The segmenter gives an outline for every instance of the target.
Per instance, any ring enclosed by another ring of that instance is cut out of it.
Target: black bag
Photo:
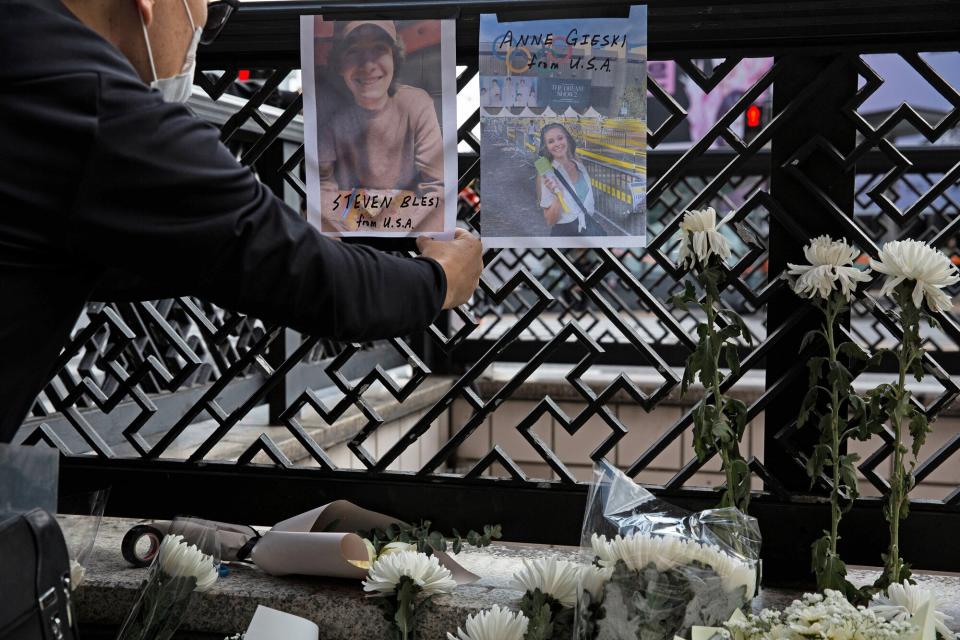
[[[69,557],[64,537],[55,518],[43,509],[34,509],[28,512],[0,514],[0,640],[78,640],[76,615],[72,611]]]

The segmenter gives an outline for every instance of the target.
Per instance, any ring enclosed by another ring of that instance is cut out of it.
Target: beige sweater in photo
[[[399,84],[396,92],[380,111],[370,111],[354,105],[337,112],[326,126],[321,125],[318,138],[321,189],[345,191],[355,188],[409,190],[421,195],[443,196],[443,140],[432,97],[421,89]]]

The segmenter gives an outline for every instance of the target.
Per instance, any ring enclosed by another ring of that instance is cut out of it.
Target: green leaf
[[[745,403],[738,399],[734,398],[727,398],[725,405],[725,412],[729,417],[735,428],[736,438],[739,442],[745,432],[748,416],[748,409]]]
[[[502,527],[499,523],[495,525],[484,525],[483,529],[484,535],[488,540],[493,539],[499,540],[502,536]]]
[[[701,365],[700,380],[706,388],[713,383],[714,378],[717,373],[717,358],[720,354],[709,351],[705,348]]]
[[[525,592],[519,603],[520,610],[529,620],[527,632],[523,639],[527,640],[550,640],[553,634],[552,611],[548,596],[542,593],[538,588],[531,592]]]
[[[446,547],[446,543],[443,535],[437,531],[433,531],[427,536],[427,540],[430,547],[437,551],[445,551]]]
[[[688,356],[681,384],[681,396],[685,394],[690,384],[695,381],[697,372],[702,370],[707,351],[705,341],[701,340],[697,345],[694,351]]]
[[[697,298],[695,289],[692,283],[688,279],[684,283],[684,290],[680,293],[674,295],[670,297],[670,300],[673,305],[685,311],[688,310],[690,303],[696,302]]]
[[[820,378],[823,365],[828,362],[828,359],[824,357],[813,357],[808,360],[808,367],[809,371],[808,380],[808,386],[813,386],[819,383]]]
[[[811,479],[811,485],[822,475],[827,461],[831,452],[830,447],[824,444],[818,444],[813,447],[810,455],[806,457],[806,462],[805,466],[808,475]]]
[[[710,264],[699,273],[699,280],[706,291],[707,295],[718,301],[720,297],[720,286],[724,278],[723,273],[715,264]]]
[[[801,342],[799,350],[801,353],[806,350],[809,345],[819,336],[823,335],[822,331],[818,329],[814,329],[807,332],[804,336]]]
[[[910,369],[914,377],[918,382],[922,382],[925,375],[925,370],[923,365],[922,358],[918,356],[912,360]]]
[[[797,419],[798,427],[803,427],[808,421],[811,413],[816,404],[819,391],[823,388],[815,385],[808,389],[801,404],[800,411]]]
[[[721,502],[721,506],[735,507],[744,513],[748,512],[751,486],[751,473],[748,465],[746,461],[740,457],[731,458],[729,468],[726,473],[728,488],[732,488],[733,504],[723,504],[728,501],[727,496],[727,492],[724,493],[724,498]]]
[[[740,329],[735,325],[728,325],[721,328],[717,333],[717,338],[720,343],[723,343],[733,339],[740,335]]]
[[[848,369],[841,363],[834,361],[829,362],[828,382],[836,388],[844,389],[848,387],[852,379],[852,376]]]
[[[912,452],[915,459],[918,456],[921,449],[925,443],[927,434],[932,432],[926,417],[922,412],[916,411],[910,419],[909,427],[909,431],[912,438]]]
[[[941,326],[940,322],[933,316],[925,312],[921,312],[921,319],[925,320],[930,328],[940,330]]]
[[[752,346],[753,342],[753,337],[746,324],[742,318],[734,311],[727,309],[720,309],[719,314],[738,327],[740,335],[748,346]]]
[[[860,458],[858,454],[851,453],[840,456],[840,482],[844,490],[845,498],[849,500],[855,499],[858,494],[858,482],[855,465]]]
[[[824,536],[813,543],[812,548],[812,568],[817,580],[817,590],[822,591],[826,589],[832,589],[843,593],[848,600],[853,603],[861,603],[866,600],[866,595],[847,580],[847,567],[839,556],[831,552],[831,540],[829,534],[825,532]]]
[[[731,370],[731,374],[736,377],[740,375],[740,366],[738,349],[736,345],[732,344],[727,344],[724,348],[724,353],[727,366]]]
[[[721,445],[729,443],[735,439],[735,434],[726,416],[720,413],[715,413],[710,426],[712,439]]]
[[[706,460],[716,449],[716,445],[710,433],[710,427],[715,412],[712,406],[701,402],[693,411],[694,437],[694,446],[696,455],[701,462]]]
[[[826,531],[824,536],[815,541],[812,546],[812,568],[817,578],[817,590],[830,589],[835,589],[838,584],[845,580],[846,572],[846,567],[842,560],[831,552],[831,537]]]

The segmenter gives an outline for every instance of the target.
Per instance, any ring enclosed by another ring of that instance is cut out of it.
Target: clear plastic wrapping
[[[62,497],[59,507],[63,513],[75,514],[79,517],[59,516],[69,518],[69,526],[62,527],[70,558],[71,578],[71,588],[76,589],[82,582],[92,553],[102,520],[110,489],[102,490]]]
[[[594,478],[589,492],[582,531],[583,556],[596,567],[584,575],[577,606],[575,637],[579,640],[673,640],[675,636],[689,640],[694,626],[713,627],[722,625],[736,610],[746,608],[758,590],[760,574],[760,533],[756,520],[733,508],[711,509],[691,514],[663,502],[607,462],[601,461],[594,467]]]
[[[194,591],[203,592],[213,587],[219,575],[220,545],[216,523],[204,520],[180,517],[171,521],[152,561],[135,603],[121,627],[117,640],[170,640],[186,617]]]

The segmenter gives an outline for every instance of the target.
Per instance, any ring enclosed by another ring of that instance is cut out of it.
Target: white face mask
[[[194,32],[180,73],[171,77],[158,79],[146,26],[141,13],[140,17],[147,48],[148,56],[153,77],[150,87],[158,89],[165,101],[183,103],[187,101],[191,94],[196,62],[196,53],[203,30],[195,25],[186,0],[182,0]]]

